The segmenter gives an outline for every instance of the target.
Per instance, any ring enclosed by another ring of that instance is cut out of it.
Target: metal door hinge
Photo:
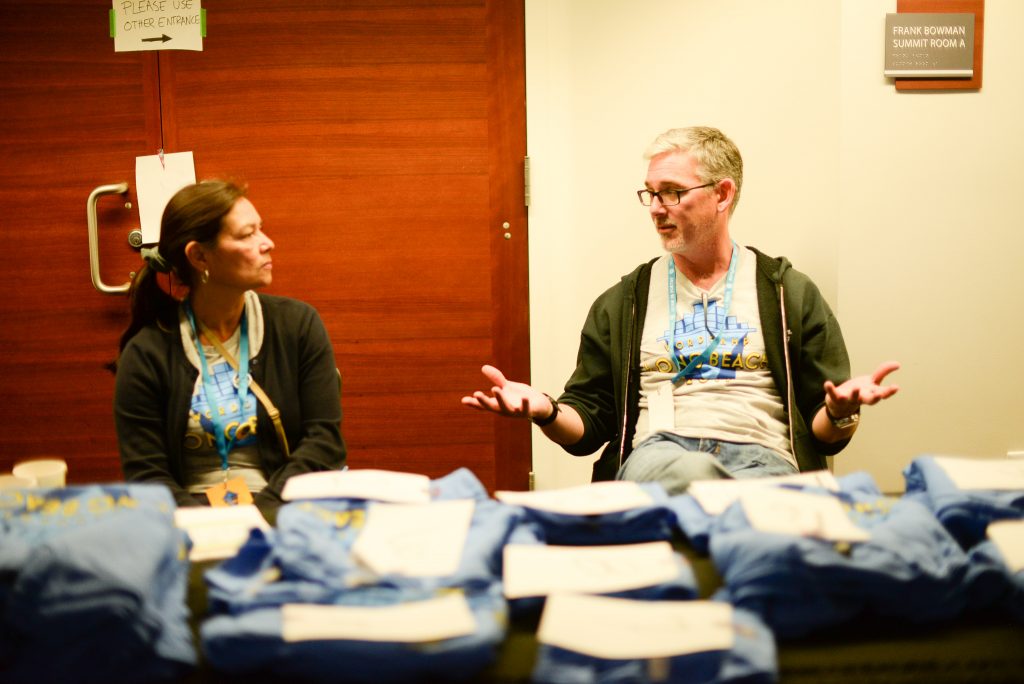
[[[529,156],[524,156],[524,205],[529,208],[531,201],[531,191],[530,168],[530,160]]]

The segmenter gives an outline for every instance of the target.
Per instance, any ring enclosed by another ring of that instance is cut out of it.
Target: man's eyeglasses
[[[685,194],[691,191],[715,185],[717,181],[689,188],[675,189],[669,189],[658,191],[653,191],[645,189],[637,191],[638,198],[644,206],[651,206],[654,198],[657,197],[663,206],[672,206],[677,205]]]

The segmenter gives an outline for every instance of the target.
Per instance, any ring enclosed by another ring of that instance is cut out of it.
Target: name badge
[[[252,504],[253,498],[242,477],[234,477],[222,483],[210,487],[205,493],[212,507],[217,507]]]

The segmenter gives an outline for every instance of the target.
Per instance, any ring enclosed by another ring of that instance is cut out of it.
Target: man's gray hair
[[[713,127],[695,126],[691,127],[670,129],[657,137],[647,148],[644,153],[644,158],[648,160],[665,153],[680,151],[690,153],[697,163],[697,174],[702,183],[716,182],[725,178],[731,178],[737,187],[730,210],[730,214],[735,210],[739,200],[743,177],[743,164],[741,154],[732,140],[719,130]]]

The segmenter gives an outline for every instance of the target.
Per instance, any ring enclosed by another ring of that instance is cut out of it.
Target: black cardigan
[[[315,308],[294,299],[259,294],[264,324],[264,335],[259,354],[249,362],[252,377],[264,389],[281,414],[291,453],[286,459],[277,442],[275,430],[262,404],[257,407],[257,429],[258,451],[267,487],[254,497],[256,505],[265,513],[273,512],[281,503],[280,492],[289,476],[307,472],[340,468],[345,463],[346,451],[341,432],[340,384],[331,342]],[[184,459],[183,444],[191,398],[198,372],[185,356],[179,327],[169,331],[151,324],[132,338],[119,358],[114,403],[114,413],[123,472],[127,481],[161,483],[169,488],[180,506],[202,503],[184,488]]]

